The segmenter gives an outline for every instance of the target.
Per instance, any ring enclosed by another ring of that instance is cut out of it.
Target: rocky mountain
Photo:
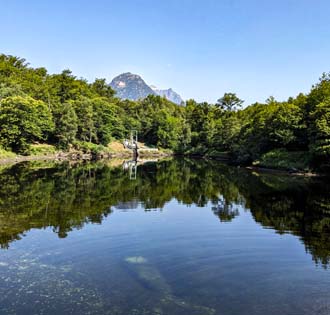
[[[145,82],[139,75],[132,74],[131,72],[121,74],[116,77],[111,81],[110,85],[116,92],[118,97],[124,99],[135,100],[142,99],[151,94],[156,96],[156,94]]]
[[[124,99],[135,100],[142,99],[146,97],[151,94],[152,95],[158,95],[166,97],[169,100],[179,105],[183,103],[181,96],[170,88],[171,89],[164,90],[158,89],[154,86],[147,85],[145,81],[138,75],[128,72],[119,75],[111,81],[110,85],[116,92],[118,97]]]
[[[180,95],[177,93],[171,88],[162,90],[163,89],[158,89],[158,88],[154,86],[150,86],[156,94],[166,98],[167,99],[179,105],[180,105],[184,102]]]

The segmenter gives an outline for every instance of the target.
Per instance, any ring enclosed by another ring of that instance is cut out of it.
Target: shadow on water
[[[316,262],[326,267],[330,262],[330,186],[328,180],[268,174],[258,174],[231,167],[221,163],[180,159],[175,159],[139,165],[136,178],[132,180],[123,167],[108,165],[102,162],[79,164],[57,164],[52,162],[44,163],[36,162],[22,163],[0,170],[0,243],[2,248],[8,248],[11,242],[22,238],[29,229],[51,227],[60,238],[65,238],[70,231],[83,228],[86,223],[101,223],[104,218],[110,215],[114,209],[127,209],[141,206],[147,211],[153,209],[162,209],[169,200],[175,199],[183,204],[204,207],[210,202],[214,213],[221,222],[229,222],[239,215],[238,205],[251,211],[254,220],[263,226],[274,229],[279,233],[291,233],[299,237]]]

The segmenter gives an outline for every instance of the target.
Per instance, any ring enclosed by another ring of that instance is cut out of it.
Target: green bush
[[[83,152],[83,153],[96,155],[109,152],[109,149],[106,147],[102,145],[95,144],[90,142],[76,141],[74,145],[75,149],[76,149]]]
[[[13,152],[9,151],[7,151],[3,149],[0,146],[0,159],[7,158],[12,158],[16,156]]]
[[[308,166],[310,163],[310,153],[303,151],[288,151],[285,149],[276,149],[266,153],[262,155],[259,161],[255,161],[253,164],[258,166],[277,169],[288,170],[296,169],[299,170],[304,170],[304,171],[308,170]]]
[[[30,155],[43,155],[54,154],[56,153],[56,149],[55,146],[47,144],[31,144],[27,152]]]
[[[42,140],[47,140],[49,133],[53,131],[54,125],[52,119],[52,115],[47,105],[42,101],[36,100],[31,97],[12,96],[1,100],[0,105],[0,140],[1,144],[5,149],[9,149],[16,152],[27,154],[31,143]]]

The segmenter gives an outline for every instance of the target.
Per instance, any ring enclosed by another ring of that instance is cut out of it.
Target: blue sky
[[[92,80],[98,77],[103,77],[110,81],[114,76],[127,71],[140,74],[148,84],[153,84],[161,88],[171,87],[181,94],[185,99],[192,98],[214,102],[225,92],[235,92],[248,104],[255,101],[264,101],[268,96],[272,95],[281,100],[301,92],[308,92],[312,84],[316,83],[322,72],[330,72],[330,24],[329,19],[330,1],[322,0],[181,0],[89,0],[44,1],[28,0],[0,0],[0,52],[24,57],[34,66],[45,66],[52,74],[69,67],[75,75]]]

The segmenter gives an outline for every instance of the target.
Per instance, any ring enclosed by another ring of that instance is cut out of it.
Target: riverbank
[[[113,159],[117,158],[122,159],[132,159],[133,155],[132,151],[124,148],[119,142],[110,143],[108,147],[103,150],[97,151],[86,148],[78,150],[76,149],[72,149],[68,151],[64,151],[56,150],[55,147],[49,146],[46,149],[40,150],[40,145],[33,146],[31,151],[34,154],[20,155],[2,149],[0,153],[0,165],[18,163],[28,161],[51,161],[49,160],[60,161],[98,160],[105,159]],[[139,158],[157,158],[173,156],[173,151],[161,150],[153,148],[149,148],[141,145],[141,149],[139,151]]]
[[[55,147],[49,146],[46,149],[45,146],[37,145],[33,146],[31,151],[34,154],[26,155],[17,155],[12,152],[1,150],[0,155],[0,165],[7,164],[13,164],[28,161],[81,161],[119,159],[132,159],[133,155],[132,151],[124,148],[120,142],[116,141],[111,143],[103,150],[96,151],[85,148],[79,150],[75,149],[71,149],[70,151],[61,151],[55,150]],[[268,164],[258,162],[251,165],[244,166],[233,163],[230,156],[227,152],[220,152],[220,154],[182,154],[185,156],[193,158],[220,161],[235,165],[238,167],[243,167],[251,171],[261,173],[285,174],[293,176],[304,176],[308,177],[323,176],[326,174],[324,174],[312,171],[308,169],[295,168],[285,159],[274,159],[271,164],[268,159]],[[139,143],[139,159],[156,159],[175,156],[174,152],[160,149],[147,147],[143,143]],[[291,167],[282,167],[287,164]]]
[[[290,170],[284,170],[280,169],[263,167],[251,166],[246,166],[245,169],[249,170],[249,171],[261,173],[266,173],[282,175],[294,176],[311,177],[316,177],[325,176],[325,174],[321,174],[316,172],[306,171],[307,172],[302,171],[294,170],[296,171]]]
[[[187,156],[195,158],[199,158],[211,160],[223,161],[238,167],[242,167],[255,172],[263,172],[283,174],[312,177],[313,176],[327,176],[329,173],[329,165],[325,164],[319,165],[315,170],[315,164],[312,168],[312,159],[308,151],[289,151],[282,149],[277,149],[265,153],[260,156],[260,158],[248,163],[239,163],[240,158],[232,155],[228,152],[211,151],[207,152],[197,151],[189,152]]]

